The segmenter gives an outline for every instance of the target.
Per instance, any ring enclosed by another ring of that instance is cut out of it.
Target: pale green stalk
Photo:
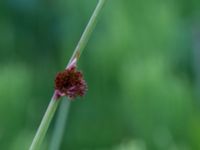
[[[70,106],[70,101],[65,98],[61,101],[61,104],[60,104],[58,113],[56,117],[56,124],[55,124],[52,136],[50,143],[49,150],[59,150],[60,148],[60,147],[64,133],[68,117],[69,110]]]
[[[38,150],[40,147],[45,136],[51,121],[54,115],[57,108],[58,104],[60,100],[56,100],[55,97],[55,95],[53,95],[53,96],[46,111],[44,116],[39,127],[35,136],[29,149],[30,150]]]
[[[107,0],[99,0],[97,5],[87,25],[78,43],[70,60],[69,63],[75,58],[79,59],[79,58],[87,43],[91,35],[91,34],[95,27],[98,20],[99,15],[104,5]]]
[[[99,15],[104,5],[107,0],[99,0],[99,1],[88,23],[78,43],[70,60],[68,66],[75,58],[78,60],[88,41],[91,35],[91,34],[95,27],[98,20]],[[60,143],[61,145],[64,130],[66,127],[67,120],[69,112],[69,108],[70,103],[70,102],[68,103],[62,102],[57,115],[57,119],[52,136],[51,142],[50,145],[50,150],[59,150],[60,148]],[[64,110],[63,108],[68,108],[68,109]]]
[[[47,109],[45,114],[38,129],[36,134],[30,147],[29,150],[38,150],[40,147],[43,141],[50,124],[53,117],[57,108],[58,104],[60,100],[57,100],[55,94],[54,92],[54,94]],[[86,27],[78,43],[70,60],[68,64],[68,65],[76,58],[78,62],[78,60],[87,43],[89,39],[91,34],[95,27],[98,19],[98,17],[103,7],[106,0],[99,0],[97,5]],[[56,135],[61,137],[56,138],[59,140],[63,139],[62,138],[62,135],[60,131],[64,131],[64,126],[65,125],[56,125],[55,132],[60,132]],[[62,112],[60,111],[58,118],[66,118],[68,114],[68,112]],[[62,105],[65,105],[67,110],[69,111],[69,108],[70,102],[68,103],[62,103]],[[57,122],[62,124],[65,122],[59,121]],[[62,142],[60,141],[55,142],[59,144]],[[55,147],[59,147],[59,145],[55,145]],[[59,129],[61,126],[63,129]],[[62,108],[63,108],[63,106],[59,107]],[[62,115],[65,114],[65,116]]]

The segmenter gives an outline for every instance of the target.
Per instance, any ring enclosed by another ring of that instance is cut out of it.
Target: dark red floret
[[[87,85],[84,79],[83,78],[83,74],[79,71],[76,70],[76,67],[72,67],[68,69],[67,69],[62,72],[59,72],[56,77],[55,80],[55,89],[58,90],[61,95],[65,95],[72,99],[76,98],[78,96],[83,96],[85,93],[87,89]]]

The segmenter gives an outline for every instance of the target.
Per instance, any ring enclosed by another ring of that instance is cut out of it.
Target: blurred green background
[[[79,65],[80,70],[84,70],[84,74],[89,87],[87,94],[84,98],[73,102],[70,109],[69,118],[65,130],[64,137],[60,150],[200,150],[200,66],[200,0],[109,0],[102,14],[99,22],[80,60]],[[54,78],[57,72],[64,69],[95,6],[97,1],[87,0],[0,0],[0,150],[27,150],[31,142],[52,95],[54,84]],[[53,120],[46,139],[43,149],[48,149],[55,121]]]

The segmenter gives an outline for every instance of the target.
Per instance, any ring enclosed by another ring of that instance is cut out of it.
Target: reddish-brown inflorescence
[[[87,89],[87,85],[84,79],[83,80],[83,75],[80,71],[76,70],[76,66],[75,66],[68,68],[63,71],[58,73],[55,79],[55,90],[57,91],[58,97],[63,96],[67,96],[71,99],[73,99],[77,97],[78,96],[83,96],[85,93]]]

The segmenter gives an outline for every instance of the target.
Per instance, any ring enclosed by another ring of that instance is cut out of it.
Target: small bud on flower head
[[[87,89],[87,85],[84,79],[83,78],[83,74],[79,71],[76,70],[76,66],[73,66],[66,69],[62,72],[59,72],[56,77],[55,80],[55,89],[58,95],[58,97],[63,96],[67,96],[71,99],[73,99],[77,97],[78,96],[83,96],[85,93]]]

